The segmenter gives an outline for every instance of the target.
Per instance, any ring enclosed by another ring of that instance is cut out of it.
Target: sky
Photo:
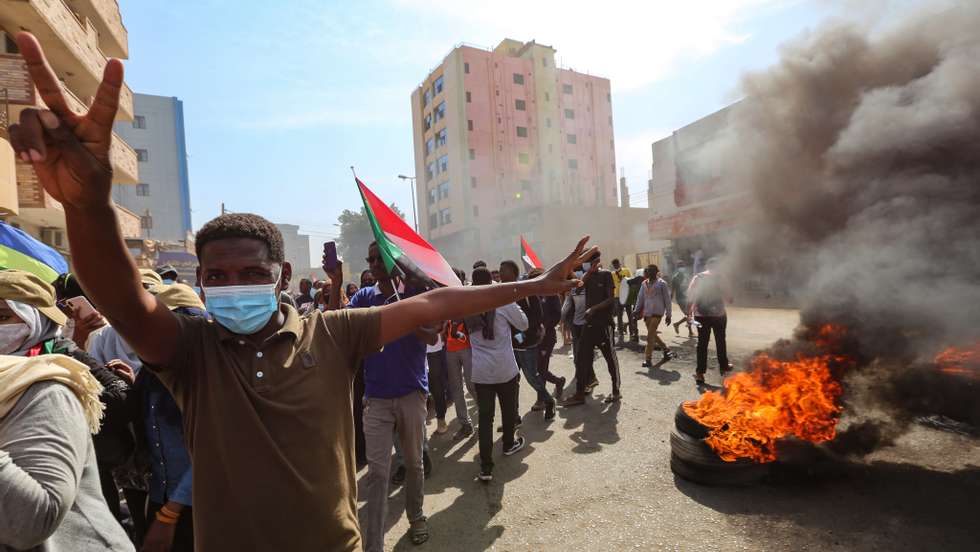
[[[411,188],[396,175],[414,173],[410,94],[459,42],[492,47],[505,37],[553,45],[562,66],[611,79],[617,163],[630,185],[632,206],[645,206],[653,141],[738,99],[738,81],[743,72],[765,68],[778,60],[779,46],[830,17],[846,16],[849,4],[814,0],[559,1],[365,0],[355,3],[320,0],[170,0],[165,2],[118,0],[130,39],[126,80],[135,92],[178,97],[183,101],[194,229],[220,213],[222,201],[230,211],[258,213],[277,223],[298,224],[310,237],[313,257],[323,241],[336,238],[338,214],[361,205],[349,168],[353,164],[359,175],[381,198],[395,203],[411,216]]]

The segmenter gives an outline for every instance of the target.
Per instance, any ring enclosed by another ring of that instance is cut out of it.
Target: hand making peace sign
[[[110,155],[113,122],[117,111],[123,79],[123,65],[119,60],[109,59],[105,67],[103,78],[88,113],[80,115],[71,112],[63,94],[61,84],[46,59],[38,40],[30,32],[17,33],[16,40],[33,81],[49,110],[29,108],[21,112],[20,122],[9,126],[10,141],[16,155],[26,162],[32,162],[40,182],[48,193],[67,208],[101,207],[109,204],[112,178]]]

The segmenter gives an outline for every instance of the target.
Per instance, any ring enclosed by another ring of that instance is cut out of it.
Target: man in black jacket
[[[566,381],[565,377],[557,377],[550,370],[550,359],[554,348],[557,342],[557,332],[556,328],[562,317],[562,304],[560,296],[556,295],[539,296],[542,308],[542,315],[543,337],[538,349],[538,373],[544,382],[555,384],[554,399],[561,402]],[[533,269],[528,274],[528,278],[534,278],[543,273],[543,269]]]
[[[528,319],[528,328],[525,332],[512,331],[512,342],[517,362],[527,381],[537,393],[537,401],[532,407],[532,411],[545,411],[545,419],[550,420],[555,416],[555,399],[550,396],[538,372],[538,350],[542,340],[543,331],[542,322],[542,309],[540,299],[536,296],[530,296],[517,302]],[[514,261],[506,260],[501,263],[500,268],[501,281],[505,283],[516,282],[519,276],[519,268]]]

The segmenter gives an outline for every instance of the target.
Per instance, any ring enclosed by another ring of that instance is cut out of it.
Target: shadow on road
[[[643,375],[658,382],[659,384],[664,386],[669,385],[680,380],[681,376],[680,372],[673,370],[665,370],[661,367],[669,361],[665,359],[655,363],[646,371],[637,371],[636,374]]]
[[[565,420],[564,428],[569,430],[579,428],[579,430],[571,433],[569,437],[577,445],[571,450],[576,453],[587,454],[601,451],[604,445],[610,445],[618,442],[620,438],[617,428],[618,418],[621,402],[606,404],[602,402],[603,396],[599,396],[588,399],[586,404],[572,408],[564,408],[559,411],[559,416]]]
[[[971,466],[955,472],[935,471],[915,465],[879,461],[868,464],[837,462],[810,466],[780,467],[769,484],[752,487],[707,487],[692,483],[675,476],[675,484],[678,490],[700,504],[729,516],[742,534],[757,534],[761,544],[785,541],[786,549],[819,548],[821,544],[843,546],[850,550],[975,550],[980,540],[980,525],[977,521],[975,503],[980,494],[980,466]],[[789,521],[793,526],[788,528],[777,520]],[[814,535],[818,535],[827,542],[815,542]]]

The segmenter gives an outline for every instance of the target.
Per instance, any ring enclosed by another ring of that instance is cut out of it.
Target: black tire
[[[682,433],[698,439],[703,439],[708,437],[709,433],[709,429],[698,422],[685,412],[683,404],[678,406],[675,415],[675,426],[678,431]]]
[[[672,453],[688,463],[695,464],[710,468],[731,469],[746,466],[753,466],[759,463],[748,459],[740,459],[730,462],[721,459],[704,440],[695,438],[676,432],[671,432],[670,439]]]
[[[769,473],[769,464],[756,464],[752,466],[736,467],[729,469],[709,469],[697,464],[689,463],[672,453],[670,461],[671,470],[679,477],[695,483],[711,486],[740,486],[756,484],[762,482]]]

